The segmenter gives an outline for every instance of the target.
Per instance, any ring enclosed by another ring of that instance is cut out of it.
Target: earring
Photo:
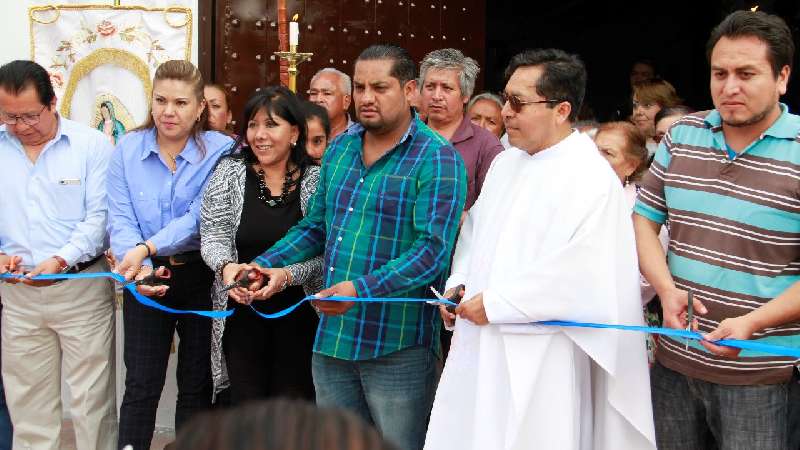
[[[296,142],[291,142],[291,147],[295,147],[296,146]]]

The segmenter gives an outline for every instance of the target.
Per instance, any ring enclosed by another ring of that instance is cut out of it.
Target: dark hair
[[[712,52],[717,43],[722,37],[735,38],[750,36],[754,36],[766,44],[768,48],[767,58],[771,65],[773,71],[773,75],[777,78],[781,70],[785,66],[792,67],[795,47],[790,29],[781,17],[758,11],[740,10],[730,14],[717,26],[712,31],[706,47],[707,58],[710,64]]]
[[[638,161],[637,165],[633,172],[628,178],[631,181],[638,179],[648,166],[648,152],[646,148],[646,139],[643,133],[635,126],[629,122],[618,121],[605,123],[600,125],[595,135],[595,140],[603,133],[616,132],[623,137],[625,143],[623,149],[624,158],[627,160]]]
[[[369,47],[362,51],[355,62],[373,60],[392,60],[393,64],[389,74],[393,77],[399,80],[401,86],[405,85],[406,82],[417,79],[417,67],[407,50],[401,47],[393,45],[376,44]]]
[[[658,67],[654,59],[647,58],[635,58],[630,65],[631,71],[636,64],[641,64],[649,66],[653,71],[653,76],[658,76]]]
[[[690,114],[694,112],[694,110],[684,105],[678,105],[676,106],[663,108],[655,114],[653,123],[657,125],[660,120],[666,117],[677,116],[684,116]]]
[[[235,157],[243,158],[247,163],[255,163],[257,160],[247,141],[247,134],[248,124],[260,110],[264,109],[271,119],[274,114],[290,124],[298,127],[298,138],[295,145],[290,150],[289,160],[302,169],[310,163],[306,151],[306,117],[300,102],[296,95],[284,86],[270,86],[263,88],[258,88],[245,104],[241,122],[239,128],[239,135],[233,148],[240,148],[241,150]]]
[[[527,50],[514,56],[505,71],[505,82],[507,82],[518,68],[538,66],[542,66],[542,74],[535,87],[538,94],[548,99],[570,102],[571,108],[569,119],[573,123],[577,118],[585,93],[587,74],[584,64],[577,55],[567,53],[558,49],[536,49],[534,50]],[[551,108],[555,107],[555,103],[546,105]]]
[[[0,87],[10,93],[17,95],[26,88],[31,86],[36,90],[40,103],[45,106],[49,107],[55,96],[54,90],[48,73],[45,68],[35,62],[27,60],[15,60],[0,67]]]
[[[330,138],[331,129],[330,122],[327,111],[325,108],[317,104],[306,100],[302,104],[306,119],[306,122],[314,118],[318,119],[321,123],[325,132],[326,138]]]
[[[201,72],[191,62],[184,60],[168,60],[160,65],[156,70],[153,80],[154,89],[157,81],[166,80],[175,80],[187,83],[191,88],[196,100],[201,104],[204,100],[204,82]],[[206,149],[203,141],[202,136],[207,119],[208,109],[204,108],[198,121],[194,122],[191,133],[202,155],[205,156]],[[155,124],[152,114],[152,105],[144,124],[131,131],[148,130],[154,128]]]
[[[231,409],[203,413],[196,416],[180,430],[174,445],[176,450],[396,450],[395,446],[385,441],[375,429],[351,412],[332,408],[318,408],[308,401],[278,399],[253,403]]]

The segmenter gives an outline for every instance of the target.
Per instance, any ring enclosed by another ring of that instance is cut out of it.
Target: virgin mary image
[[[125,126],[116,118],[113,105],[111,101],[105,100],[100,105],[101,118],[96,127],[97,129],[107,135],[114,146],[118,140],[126,131]]]

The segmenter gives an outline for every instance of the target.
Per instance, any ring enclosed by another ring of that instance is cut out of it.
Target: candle
[[[289,36],[289,42],[290,46],[297,46],[299,38],[299,25],[297,21],[298,15],[295,15],[290,23]]]

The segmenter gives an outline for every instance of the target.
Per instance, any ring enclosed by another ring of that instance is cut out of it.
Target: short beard
[[[385,126],[385,122],[374,123],[362,122],[361,124],[366,130],[373,131],[378,131],[382,130]]]
[[[754,115],[747,119],[740,121],[729,121],[723,119],[723,123],[726,125],[737,128],[746,127],[760,122],[766,118],[769,114],[773,108],[768,108],[760,113]]]

